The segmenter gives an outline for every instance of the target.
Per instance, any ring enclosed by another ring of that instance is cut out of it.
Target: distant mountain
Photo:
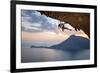
[[[36,46],[32,45],[31,48],[48,48],[61,50],[74,51],[78,51],[88,49],[90,49],[90,40],[86,38],[79,36],[71,35],[70,37],[59,44],[48,47],[40,46]]]
[[[49,47],[41,46],[37,46],[33,45],[29,48],[51,48]]]
[[[59,49],[66,50],[69,51],[67,50],[71,51],[75,51],[80,50],[89,49],[90,47],[90,40],[86,38],[79,36],[72,35],[67,39],[62,42],[62,43],[55,45],[54,45],[49,48]]]

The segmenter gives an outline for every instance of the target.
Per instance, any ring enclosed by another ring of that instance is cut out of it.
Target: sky
[[[61,42],[65,40],[70,37],[70,36],[74,34],[74,35],[81,36],[88,38],[86,34],[81,30],[79,31],[75,31],[75,30],[71,25],[66,23],[65,26],[70,29],[72,29],[72,31],[68,30],[65,30],[64,32],[60,29],[58,29],[58,25],[60,22],[64,22],[56,19],[54,19],[49,17],[43,14],[41,16],[41,13],[37,11],[31,10],[21,10],[21,21],[22,35],[22,40],[39,41],[39,42],[43,41],[44,42],[48,41],[55,42],[55,41],[57,42]]]
[[[30,31],[34,32],[38,32],[41,31],[39,32],[44,31],[56,31],[57,27],[57,24],[60,22],[58,20],[54,19],[51,18],[46,16],[47,15],[41,15],[41,13],[36,11],[30,10],[24,10],[20,11],[23,13],[21,13],[22,19],[22,30],[29,32],[32,32]]]

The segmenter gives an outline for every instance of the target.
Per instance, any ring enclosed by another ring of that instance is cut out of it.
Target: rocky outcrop
[[[63,21],[70,24],[72,26],[77,30],[78,30],[82,29],[90,38],[90,14],[88,13],[83,13],[69,12],[55,12],[51,11],[53,12],[49,11],[40,11],[42,15],[43,14],[44,14],[52,18],[59,19],[57,20]]]

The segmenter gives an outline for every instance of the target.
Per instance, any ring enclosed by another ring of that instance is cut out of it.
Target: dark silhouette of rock
[[[78,36],[73,35],[71,36],[67,39],[62,42],[62,43],[55,45],[51,46],[50,48],[58,49],[70,51],[78,51],[88,49],[90,48],[90,40],[86,38]]]
[[[90,40],[86,38],[79,36],[71,35],[70,37],[59,44],[48,47],[40,46],[36,46],[32,45],[31,48],[47,48],[52,49],[63,50],[73,52],[80,51],[88,49],[90,49]]]

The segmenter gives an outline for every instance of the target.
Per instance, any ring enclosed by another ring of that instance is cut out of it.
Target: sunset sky
[[[29,10],[23,10],[21,11],[21,15],[22,23],[21,21],[22,25],[21,23],[22,33],[22,40],[26,40],[35,41],[42,42],[40,41],[45,42],[49,41],[52,42],[61,42],[65,40],[71,36],[72,35],[80,36],[88,38],[88,37],[82,30],[78,31],[74,31],[76,30],[69,24],[66,24],[66,27],[72,29],[72,31],[68,30],[65,30],[64,32],[60,29],[58,29],[58,24],[62,21],[59,21],[59,20],[48,17],[45,15],[41,15],[41,13],[37,11]]]

